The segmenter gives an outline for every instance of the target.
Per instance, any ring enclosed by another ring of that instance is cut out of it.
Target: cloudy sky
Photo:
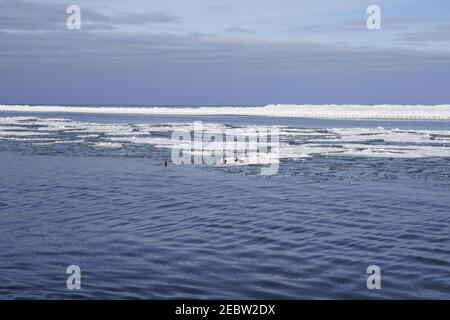
[[[123,1],[107,0],[42,1],[0,0],[0,104],[54,104],[231,105],[279,103],[349,103],[374,104],[378,103],[425,104],[450,103],[450,2],[445,0],[235,0],[135,0]],[[72,4],[81,6],[82,30],[67,30],[66,25],[66,8]],[[373,3],[381,7],[382,30],[370,31],[366,28],[367,7]]]

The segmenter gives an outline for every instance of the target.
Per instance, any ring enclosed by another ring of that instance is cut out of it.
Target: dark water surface
[[[246,167],[229,169],[194,166],[160,166],[166,152],[139,148],[136,158],[118,154],[89,155],[87,147],[32,147],[22,142],[0,142],[0,299],[23,298],[138,298],[161,299],[186,298],[217,299],[416,298],[450,299],[450,160],[442,158],[414,159],[374,159],[317,157],[304,161],[282,160],[279,174],[271,177],[258,176]],[[69,291],[66,287],[66,267],[77,264],[82,270],[82,291]],[[366,286],[368,265],[380,265],[382,274],[382,290],[369,291]]]
[[[2,175],[0,182],[0,298],[342,298],[449,298],[450,288],[449,188],[416,185],[404,182],[306,183],[295,177],[259,177],[204,170],[193,166],[163,168],[150,159],[43,156],[22,156],[10,153],[0,153],[0,168]],[[73,264],[80,265],[82,272],[82,290],[75,293],[67,290],[65,268]],[[382,269],[382,290],[373,293],[366,288],[366,267],[377,263]]]

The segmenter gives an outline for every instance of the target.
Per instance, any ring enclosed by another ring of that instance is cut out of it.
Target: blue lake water
[[[202,166],[161,166],[161,161],[169,156],[169,150],[130,143],[117,150],[95,150],[83,143],[57,144],[35,144],[18,138],[0,141],[0,298],[57,298],[224,299],[344,299],[361,298],[450,299],[450,159],[443,157],[412,158],[315,156],[308,159],[286,159],[281,161],[279,174],[272,176],[259,176],[252,167],[221,168]],[[408,130],[450,130],[448,122],[355,121],[245,118],[241,117],[203,117],[202,122],[234,125],[282,125],[294,128],[398,128]],[[40,118],[64,117],[75,121],[114,124],[188,122],[200,119],[189,117],[166,117],[40,114]],[[77,264],[82,270],[82,290],[72,292],[66,288],[66,267]],[[368,265],[379,265],[382,273],[382,289],[371,291],[366,286]],[[54,132],[47,136],[74,140],[72,132]],[[18,114],[0,114],[4,118]]]

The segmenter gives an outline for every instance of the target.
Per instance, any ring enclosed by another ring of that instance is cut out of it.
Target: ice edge
[[[201,107],[133,107],[69,106],[49,106],[11,105],[0,105],[0,112],[24,112],[47,113],[82,113],[105,114],[128,114],[151,115],[198,116],[243,116],[268,117],[313,118],[366,119],[397,119],[430,120],[450,120],[450,105],[338,105],[303,105],[281,104],[273,104],[260,107],[209,107],[205,106]]]

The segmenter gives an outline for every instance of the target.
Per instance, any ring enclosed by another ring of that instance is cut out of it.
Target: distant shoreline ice
[[[261,107],[146,107],[106,107],[94,106],[90,107],[68,106],[40,106],[18,105],[0,105],[0,112],[66,113],[118,114],[161,115],[186,116],[243,116],[266,117],[306,118],[327,119],[383,119],[406,120],[450,120],[450,105],[374,105],[372,106],[366,105],[277,105],[274,104]]]

